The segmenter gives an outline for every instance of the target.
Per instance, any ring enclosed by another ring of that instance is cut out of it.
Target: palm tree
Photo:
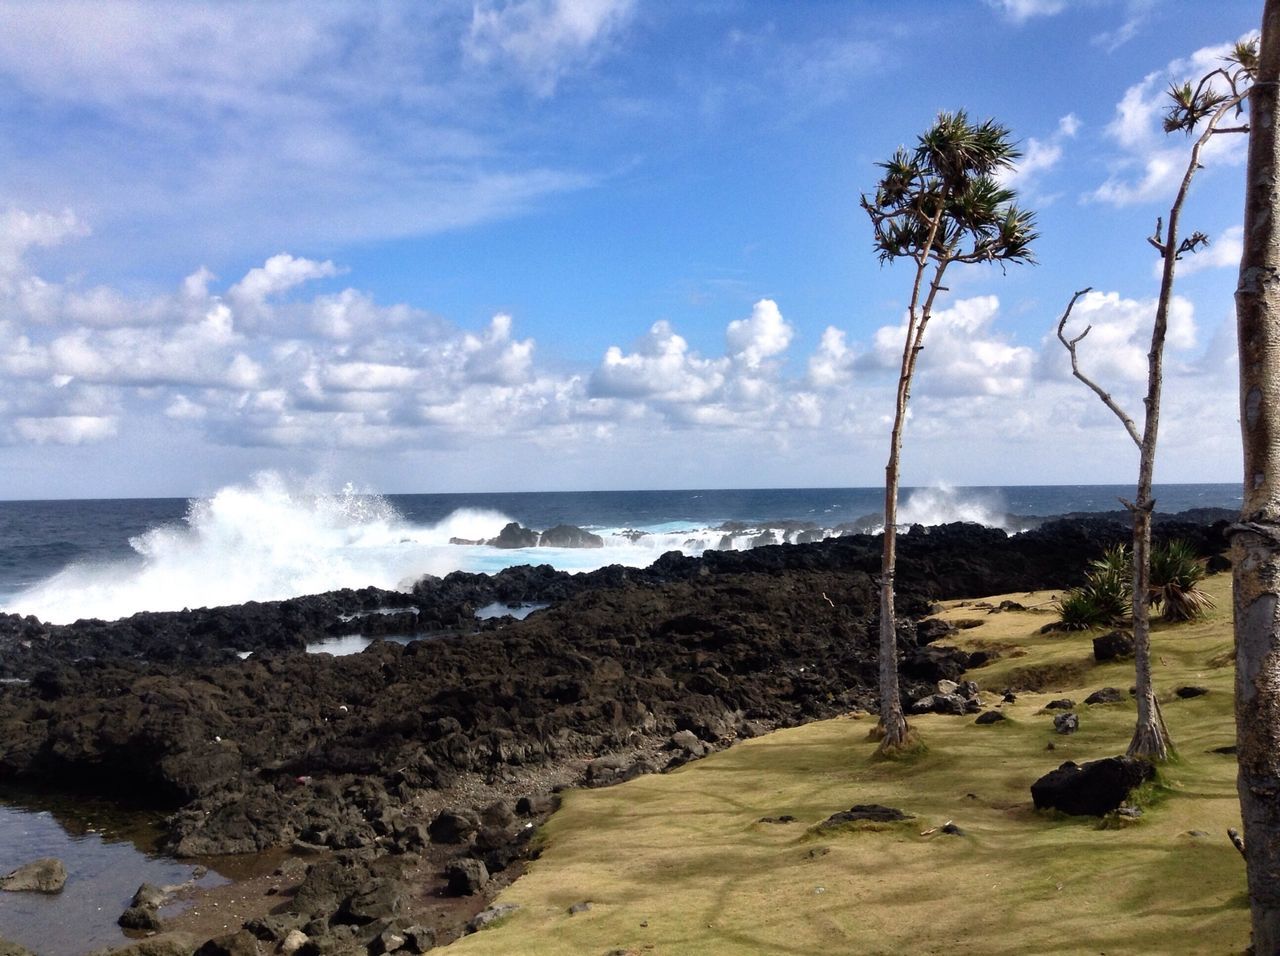
[[[1280,705],[1280,613],[1280,398],[1280,286],[1275,279],[1280,269],[1280,149],[1277,85],[1280,81],[1280,0],[1265,0],[1260,47],[1249,101],[1250,127],[1244,215],[1244,246],[1236,295],[1244,475],[1241,523],[1234,527],[1233,594],[1236,643],[1236,715],[1238,750],[1238,789],[1245,834],[1244,844],[1253,933],[1253,951],[1261,955],[1280,952],[1280,896],[1275,875],[1280,869]]]
[[[1057,337],[1070,354],[1073,374],[1096,394],[1120,420],[1139,451],[1139,475],[1134,501],[1120,500],[1133,516],[1133,613],[1137,723],[1127,753],[1159,760],[1167,759],[1172,745],[1154,690],[1150,664],[1151,546],[1151,519],[1155,504],[1152,490],[1163,378],[1163,354],[1177,261],[1208,244],[1208,237],[1199,231],[1181,238],[1178,231],[1182,208],[1200,163],[1202,150],[1214,135],[1244,131],[1247,127],[1223,124],[1240,113],[1257,60],[1256,44],[1242,43],[1224,61],[1226,65],[1208,72],[1195,84],[1174,85],[1168,92],[1172,101],[1164,123],[1165,132],[1199,133],[1192,146],[1184,175],[1168,216],[1167,230],[1161,218],[1148,241],[1162,258],[1162,272],[1148,360],[1148,388],[1144,403],[1144,423],[1142,433],[1113,397],[1080,370],[1077,347],[1090,331],[1089,327],[1071,339],[1063,332],[1074,304],[1091,289],[1075,292],[1057,326]]]
[[[1013,192],[995,179],[1019,157],[1006,128],[990,120],[974,125],[963,111],[940,114],[933,126],[920,136],[914,152],[900,148],[889,161],[877,165],[884,171],[873,196],[862,195],[861,205],[872,221],[875,248],[882,263],[906,257],[915,265],[886,474],[882,572],[880,582],[880,752],[899,750],[907,746],[909,733],[901,703],[898,679],[894,595],[896,560],[896,519],[902,437],[913,374],[944,275],[951,263],[1032,262],[1031,244],[1036,237],[1033,215],[1016,207]]]

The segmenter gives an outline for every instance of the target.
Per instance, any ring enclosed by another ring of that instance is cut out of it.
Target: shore
[[[289,851],[290,859],[251,882],[202,892],[198,903],[167,923],[198,943],[250,920],[248,934],[266,943],[307,928],[352,952],[381,951],[416,927],[440,944],[450,940],[543,849],[538,829],[565,788],[604,785],[677,768],[689,760],[775,730],[870,707],[874,699],[876,538],[859,535],[819,543],[710,554],[695,560],[670,554],[643,572],[615,567],[575,577],[543,568],[425,580],[409,595],[369,590],[265,604],[54,627],[12,616],[0,618],[0,735],[0,781],[79,788],[169,810],[164,846],[179,856]],[[974,666],[995,666],[998,650],[963,644],[947,627],[915,628],[938,599],[1069,586],[1102,547],[1125,536],[1123,526],[1095,519],[1052,524],[1016,537],[970,525],[914,530],[902,537],[899,587],[905,696],[914,699]],[[304,645],[342,626],[389,634],[410,621],[430,638],[405,646],[383,641],[352,657],[305,654]],[[551,603],[527,619],[475,626],[474,610],[494,600]],[[1222,548],[1216,528],[1199,523],[1165,523],[1161,533],[1188,538],[1206,556]],[[455,865],[467,859],[484,861],[485,885],[467,888]]]

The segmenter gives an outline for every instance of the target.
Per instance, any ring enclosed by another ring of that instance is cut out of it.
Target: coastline
[[[743,738],[870,706],[874,693],[874,573],[878,565],[878,538],[861,535],[805,545],[784,545],[691,558],[669,555],[643,571],[615,568],[576,577],[546,568],[518,569],[490,577],[457,574],[414,590],[419,620],[438,629],[431,640],[405,646],[382,641],[349,658],[304,654],[301,645],[337,615],[406,600],[405,594],[367,590],[282,602],[51,628],[11,616],[0,619],[4,677],[31,682],[0,689],[1,779],[76,783],[115,793],[124,782],[170,804],[167,847],[185,856],[286,846],[337,861],[333,873],[360,874],[403,902],[414,897],[404,879],[369,869],[369,856],[408,865],[420,903],[438,891],[450,856],[479,856],[493,874],[515,873],[554,787],[598,786],[677,766]],[[975,526],[955,525],[903,534],[899,605],[904,614],[905,694],[913,699],[984,660],[986,652],[948,649],[916,632],[915,623],[940,599],[1071,585],[1071,572],[1126,531],[1103,518],[1059,523],[1015,537]],[[553,605],[519,622],[503,620],[478,631],[469,621],[475,607],[492,600],[549,600]],[[1213,527],[1164,523],[1165,532],[1192,538],[1203,555],[1221,550]],[[430,829],[449,813],[462,820],[449,843]],[[336,890],[318,904],[330,922],[345,903]],[[388,615],[361,617],[373,629],[387,626]],[[441,943],[462,927],[433,926]]]

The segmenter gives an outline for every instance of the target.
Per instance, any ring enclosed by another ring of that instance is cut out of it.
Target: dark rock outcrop
[[[1036,809],[1058,809],[1067,814],[1102,816],[1119,808],[1133,790],[1154,776],[1152,764],[1138,758],[1120,756],[1089,762],[1082,765],[1069,761],[1037,780],[1030,789]]]
[[[1132,658],[1135,651],[1133,635],[1129,632],[1116,630],[1093,639],[1092,643],[1095,660],[1100,663],[1120,659]]]

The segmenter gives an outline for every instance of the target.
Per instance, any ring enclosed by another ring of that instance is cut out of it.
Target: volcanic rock
[[[1133,636],[1128,632],[1116,630],[1093,639],[1093,648],[1095,660],[1099,663],[1119,659],[1132,657],[1135,651]]]
[[[42,858],[23,865],[19,867],[0,879],[0,890],[16,892],[36,892],[49,894],[61,892],[67,880],[67,872],[63,863],[55,858]]]
[[[1154,776],[1154,769],[1150,763],[1134,757],[1118,756],[1078,765],[1071,761],[1064,763],[1035,782],[1030,789],[1036,809],[1056,808],[1068,814],[1102,816],[1117,809],[1134,789]]]

